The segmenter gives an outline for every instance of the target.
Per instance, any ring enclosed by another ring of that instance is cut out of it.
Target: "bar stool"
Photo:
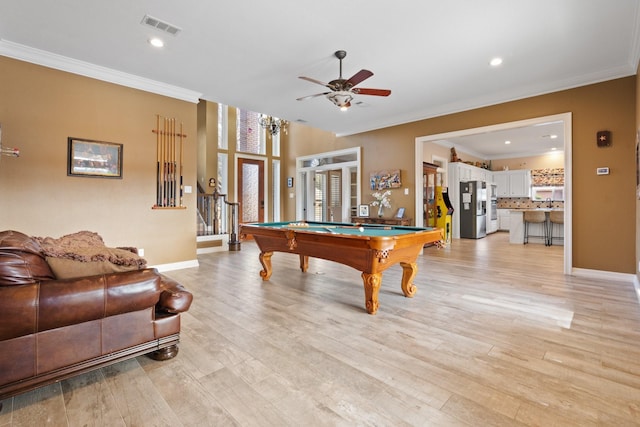
[[[549,226],[550,235],[549,237],[550,241],[549,245],[553,244],[554,229],[561,227],[563,227],[564,221],[564,211],[550,211],[549,216],[550,225]],[[559,225],[559,227],[554,227],[555,223]],[[557,239],[564,239],[558,236]]]
[[[543,225],[543,235],[531,236],[532,237],[544,237],[545,246],[549,246],[548,228],[546,214],[544,211],[524,211],[524,244],[527,244],[530,236],[529,233],[529,225],[533,223]]]

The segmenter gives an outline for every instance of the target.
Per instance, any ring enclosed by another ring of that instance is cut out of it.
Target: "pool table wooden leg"
[[[413,280],[417,272],[417,264],[413,263],[399,262],[402,267],[403,271],[401,286],[403,292],[406,297],[413,297],[417,291],[417,287],[413,284]]]
[[[379,289],[381,284],[382,278],[382,273],[364,273],[363,271],[362,276],[364,285],[365,295],[365,303],[366,311],[370,314],[375,314],[377,311],[379,306],[378,297]]]
[[[261,252],[259,256],[260,263],[261,263],[264,269],[260,271],[260,275],[264,282],[270,279],[272,273],[272,269],[271,258],[274,252]]]
[[[304,255],[300,255],[300,268],[302,272],[306,272],[308,269],[308,263],[309,257]]]

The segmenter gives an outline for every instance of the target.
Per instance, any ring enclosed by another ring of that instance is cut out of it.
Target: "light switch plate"
[[[608,175],[609,173],[609,168],[607,167],[600,167],[596,169],[597,176],[598,175]]]

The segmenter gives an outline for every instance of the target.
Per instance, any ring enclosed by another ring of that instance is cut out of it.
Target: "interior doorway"
[[[357,216],[357,208],[360,201],[360,161],[361,147],[354,148],[300,157],[296,158],[296,170],[297,182],[301,184],[296,187],[296,217],[300,220],[336,222],[349,222],[352,216]]]
[[[314,173],[314,207],[313,220],[327,222],[342,222],[343,218],[341,206],[342,206],[342,170],[329,170],[327,171],[318,171]]]
[[[564,209],[565,213],[564,228],[564,274],[572,274],[572,156],[572,113],[564,113],[555,115],[534,118],[530,119],[487,126],[418,137],[415,141],[415,182],[421,182],[422,166],[424,154],[424,143],[433,142],[463,136],[494,132],[501,130],[533,126],[556,121],[562,121],[564,133],[564,168],[565,172],[564,185]],[[417,226],[422,226],[422,201],[420,192],[416,192],[416,199],[415,203],[416,211],[414,215]]]
[[[265,203],[264,180],[264,172],[265,164],[264,160],[245,158],[238,158],[237,170],[238,172],[238,200],[240,201],[239,212],[239,223],[260,222],[264,222]]]

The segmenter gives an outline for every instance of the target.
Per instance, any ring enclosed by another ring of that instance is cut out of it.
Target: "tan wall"
[[[195,208],[196,162],[196,104],[189,103],[38,66],[0,56],[0,117],[3,145],[18,146],[21,154],[19,158],[3,157],[0,161],[0,229],[14,229],[30,235],[56,237],[81,230],[98,232],[109,246],[134,246],[145,249],[145,257],[151,266],[196,259],[196,221]],[[184,132],[187,136],[184,153],[184,183],[194,187],[194,193],[185,196],[185,210],[151,210],[155,202],[156,180],[156,138],[152,131],[155,127],[157,114],[184,122]],[[123,144],[123,179],[67,177],[67,140],[69,136]]]
[[[324,152],[329,152],[348,147],[344,145],[338,146],[335,135],[332,133],[302,125],[292,122],[289,127],[288,135],[283,135],[281,142],[281,148],[283,155],[281,167],[282,196],[283,204],[281,215],[283,220],[298,220],[302,218],[296,218],[296,211],[295,198],[290,198],[291,193],[295,195],[296,187],[299,183],[294,179],[294,188],[286,188],[286,177],[296,177],[296,158],[302,156]]]
[[[298,135],[291,135],[290,144],[295,155],[303,155],[355,146],[363,146],[363,188],[367,188],[368,173],[379,168],[401,168],[403,175],[403,186],[414,188],[414,149],[416,137],[442,133],[568,112],[572,112],[573,134],[573,267],[627,273],[635,273],[635,234],[612,230],[612,224],[616,223],[616,230],[630,230],[635,228],[635,167],[636,77],[634,76],[478,109],[415,122],[365,133],[338,138],[329,135],[315,139],[302,132]],[[597,148],[596,132],[600,130],[612,131],[613,146],[607,148]],[[405,196],[396,191],[392,198],[395,206],[401,205],[414,212],[414,195]],[[601,166],[611,167],[611,175],[596,176],[595,169]],[[287,199],[286,213],[291,214],[295,199]]]
[[[423,144],[423,162],[427,162],[432,163],[433,159],[432,156],[437,156],[441,158],[447,159],[449,162],[451,158],[451,153],[449,148],[443,146],[432,142],[427,142]]]
[[[635,103],[636,119],[636,151],[635,155],[636,165],[636,191],[635,195],[636,199],[636,226],[635,230],[636,242],[636,255],[634,267],[637,276],[640,280],[640,202],[640,172],[639,168],[640,144],[640,73],[636,75],[636,98]]]
[[[209,185],[210,178],[214,178],[218,189],[221,189],[217,181],[218,169],[217,157],[218,149],[218,104],[205,101],[201,101],[197,106],[198,114],[197,122],[198,130],[197,177],[198,182],[206,194],[212,194],[216,188]]]

